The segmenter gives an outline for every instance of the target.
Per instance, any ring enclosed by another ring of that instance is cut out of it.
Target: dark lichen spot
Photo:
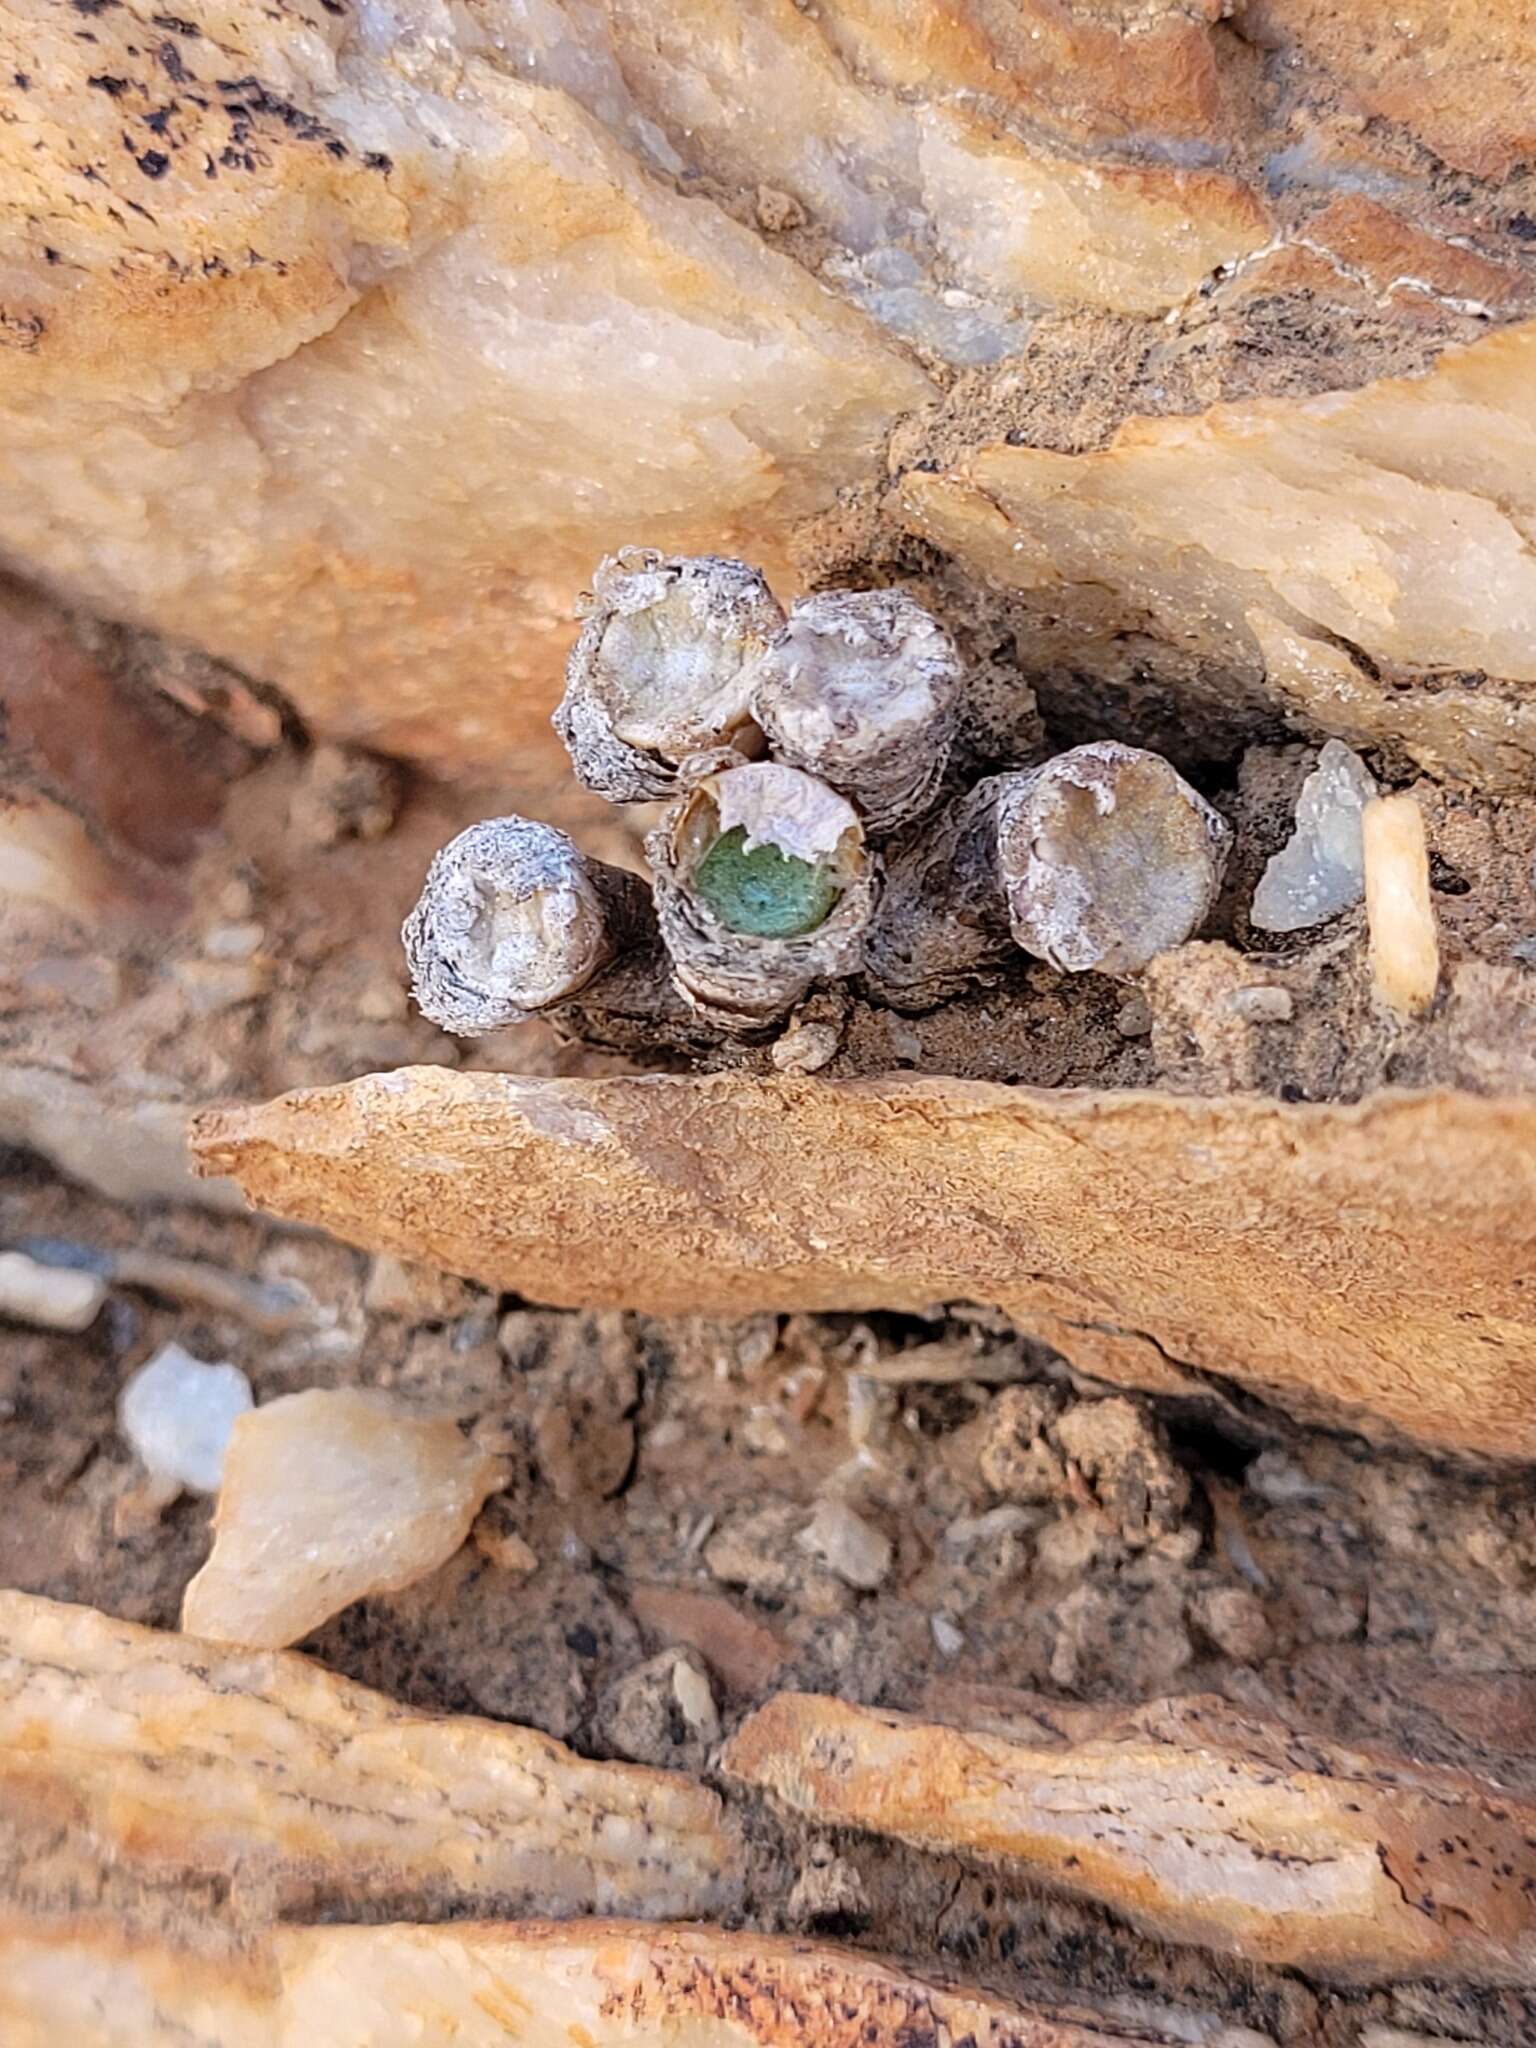
[[[171,115],[177,110],[178,103],[173,101],[167,105],[142,116],[143,125],[158,136],[166,136]]]
[[[393,170],[392,158],[388,154],[374,151],[365,153],[363,163],[366,168],[387,175]]]
[[[193,39],[200,38],[201,32],[197,25],[183,18],[168,14],[158,14],[150,17],[154,25],[170,33]]]
[[[57,249],[50,246],[44,248],[45,261],[51,265],[57,265],[62,259],[60,253]]]
[[[70,0],[74,10],[82,15],[89,17],[97,17],[109,9],[120,5],[120,0]]]
[[[19,90],[25,91],[30,88],[30,76],[23,71],[15,71],[13,75],[13,82]]]
[[[36,351],[46,330],[46,322],[39,313],[19,314],[0,308],[0,346],[28,353]]]
[[[166,41],[159,46],[156,53],[158,62],[171,80],[175,83],[183,83],[189,75],[174,42]]]
[[[117,98],[128,90],[129,80],[116,76],[103,74],[89,76],[87,80],[88,87],[102,92],[113,98]]]
[[[162,152],[155,150],[150,150],[137,157],[138,166],[145,176],[155,180],[162,177],[170,167],[170,158]]]

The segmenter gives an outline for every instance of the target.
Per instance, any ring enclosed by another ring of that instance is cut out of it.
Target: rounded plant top
[[[777,759],[813,773],[851,799],[875,834],[892,830],[925,810],[938,791],[949,757],[960,710],[962,672],[959,656],[947,633],[921,605],[900,589],[827,592],[796,603],[782,633],[757,666],[751,705]]]
[[[750,722],[750,670],[783,627],[784,616],[760,572],[739,561],[713,556],[687,557],[634,548],[604,559],[594,575],[583,628],[568,662],[566,691],[553,719],[584,785],[613,802],[663,799],[676,789],[678,763],[725,742]]]
[[[421,897],[402,932],[418,1005],[427,1016],[447,1030],[467,1035],[495,1030],[576,994],[606,960],[609,951],[604,908],[584,857],[567,836],[551,826],[515,817],[486,820],[457,835],[434,859]]]
[[[1007,785],[998,799],[997,858],[1015,940],[1027,952],[1061,970],[1126,975],[1195,935],[1215,907],[1232,832],[1224,819],[1161,756],[1115,742],[1100,741],[1072,749],[1027,774],[999,779]]]
[[[788,1010],[815,981],[838,979],[857,970],[876,892],[876,875],[858,815],[848,801],[812,776],[772,760],[723,767],[701,775],[648,840],[661,933],[679,990],[697,1011],[730,1029],[753,1029]]]

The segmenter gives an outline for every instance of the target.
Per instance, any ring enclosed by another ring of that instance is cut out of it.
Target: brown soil
[[[675,1645],[702,1656],[728,1733],[753,1703],[784,1685],[1002,1726],[1028,1696],[1126,1702],[1210,1690],[1352,1740],[1373,1739],[1536,1791],[1536,1512],[1528,1480],[1306,1431],[1215,1382],[1202,1401],[1151,1401],[1091,1383],[992,1316],[936,1306],[931,1319],[767,1317],[732,1325],[547,1311],[244,1217],[110,1203],[18,1151],[0,1156],[0,1241],[66,1260],[132,1247],[204,1260],[244,1278],[297,1283],[317,1310],[309,1326],[274,1336],[230,1315],[121,1287],[85,1336],[0,1333],[7,1513],[0,1523],[0,1582],[168,1627],[209,1540],[205,1502],[150,1509],[113,1412],[125,1377],[166,1339],[245,1369],[260,1401],[307,1386],[370,1385],[459,1418],[512,1455],[515,1479],[452,1562],[409,1592],[359,1602],[302,1646],[325,1664],[419,1706],[527,1721],[590,1753],[707,1769],[650,1658]],[[0,1063],[65,1071],[115,1100],[136,1084],[182,1100],[250,1097],[419,1060],[558,1073],[613,1063],[534,1025],[461,1049],[410,1010],[395,933],[434,848],[499,795],[396,787],[391,773],[284,741],[241,774],[170,915],[87,931],[40,908],[16,912],[8,949]],[[1536,803],[1489,805],[1422,787],[1447,953],[1474,977],[1417,1038],[1385,1040],[1366,1012],[1358,917],[1258,956],[1239,907],[1285,828],[1306,752],[1263,747],[1207,778],[1244,845],[1217,937],[1139,991],[1032,970],[924,1017],[847,1004],[837,1074],[904,1066],[1028,1081],[1352,1093],[1388,1078],[1508,1085],[1529,1058],[1531,970],[1510,954],[1533,927],[1529,869]],[[751,1924],[818,1931],[1166,2039],[1213,2040],[1214,2015],[1285,2044],[1354,2044],[1367,2020],[1470,2042],[1536,2039],[1536,2002],[1514,1993],[1413,1987],[1355,1995],[1145,1941],[1095,1909],[1045,1899],[1024,1882],[775,1819],[723,1786],[756,1844]],[[858,1590],[800,1542],[818,1501],[846,1493],[892,1547],[880,1584]],[[1294,1023],[1206,1029],[1235,979],[1284,985],[1297,997]]]

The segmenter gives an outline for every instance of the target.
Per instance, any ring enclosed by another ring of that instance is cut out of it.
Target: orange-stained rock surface
[[[1536,563],[1529,542],[1536,518],[1536,325],[1530,321],[1448,354],[1423,378],[1384,380],[1349,393],[1218,406],[1200,416],[1130,420],[1105,447],[1074,454],[1000,443],[978,450],[945,472],[906,474],[900,492],[912,530],[945,549],[969,574],[1038,602],[1043,615],[1038,649],[1089,673],[1115,670],[1125,635],[1141,636],[1150,662],[1201,659],[1219,668],[1230,695],[1357,746],[1390,746],[1431,772],[1503,792],[1529,787],[1536,772]]]
[[[193,1140],[203,1170],[230,1176],[265,1209],[540,1300],[727,1315],[765,1309],[916,1309],[945,1300],[997,1305],[1091,1370],[1138,1380],[1146,1358],[1161,1390],[1178,1367],[1231,1375],[1305,1413],[1392,1426],[1423,1442],[1508,1456],[1536,1456],[1536,1101],[1408,1092],[1338,1106],[1028,1089],[897,1077],[840,1083],[734,1076],[547,1081],[416,1068],[201,1116]]]
[[[10,2048],[179,2048],[193,2037],[206,2048],[390,2048],[407,2040],[420,2048],[719,2048],[862,2048],[862,2044],[965,2042],[976,2048],[1136,2048],[1129,2037],[1075,2025],[978,1993],[938,1988],[855,1952],[823,1944],[704,1927],[650,1928],[620,1922],[282,1927],[252,1960],[214,1964],[79,1923],[56,1927],[0,1921],[0,2016]]]
[[[12,0],[0,24],[0,548],[8,564],[107,614],[178,636],[282,687],[313,726],[453,769],[543,777],[573,598],[597,558],[622,542],[745,553],[790,589],[802,523],[880,479],[887,431],[937,398],[956,372],[1003,380],[957,396],[950,421],[965,444],[985,443],[993,396],[1076,388],[1113,423],[1127,414],[1140,367],[1150,408],[1194,415],[1233,390],[1327,393],[1430,364],[1440,348],[1536,309],[1536,268],[1515,168],[1528,157],[1530,26],[1522,7],[1269,0],[1241,10],[1175,0],[1093,10],[1044,0],[824,0],[815,10],[714,0],[555,0],[533,11],[503,0],[452,10],[407,0],[387,17],[306,0],[233,0],[205,23],[130,0],[84,16],[46,0]],[[1067,347],[1064,378],[1030,349],[1056,315],[1090,323]],[[1274,516],[1266,546],[1304,569],[1309,534]],[[1310,487],[1337,489],[1328,435]]]
[[[1065,1708],[1062,1740],[1032,1744],[818,1696],[783,1693],[753,1715],[727,1744],[722,1769],[821,1825],[867,1829],[940,1854],[983,1859],[1109,1906],[1149,1933],[1332,1978],[1373,1980],[1433,1974],[1497,1983],[1526,1984],[1536,1961],[1536,1808],[1471,1775],[1318,1742],[1210,1699],[1164,1700],[1136,1710]]]
[[[147,1914],[183,1934],[198,1922],[205,1896],[225,1901],[235,1925],[330,1908],[463,1913],[470,1910],[621,1911],[660,1917],[718,1913],[736,1897],[738,1856],[715,1795],[682,1774],[583,1760],[543,1733],[501,1722],[422,1715],[293,1654],[244,1652],[15,1592],[0,1592],[0,1775],[6,1811],[5,1898],[21,1911],[97,1896],[105,1879],[132,1886],[136,1920]]]

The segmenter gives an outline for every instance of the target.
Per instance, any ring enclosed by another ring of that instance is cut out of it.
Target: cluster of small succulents
[[[475,1036],[539,1012],[662,1014],[671,1003],[707,1030],[733,1037],[770,1031],[815,987],[856,978],[870,994],[897,1007],[922,1008],[1001,968],[1020,950],[1062,971],[1128,975],[1198,931],[1215,905],[1231,833],[1223,818],[1158,755],[1104,740],[963,787],[957,773],[965,670],[949,634],[901,589],[823,592],[782,611],[759,573],[740,562],[631,549],[599,565],[555,720],[581,783],[613,803],[668,802],[646,842],[653,882],[589,858],[555,828],[512,816],[472,826],[438,855],[403,934],[421,1009],[450,1031]]]

